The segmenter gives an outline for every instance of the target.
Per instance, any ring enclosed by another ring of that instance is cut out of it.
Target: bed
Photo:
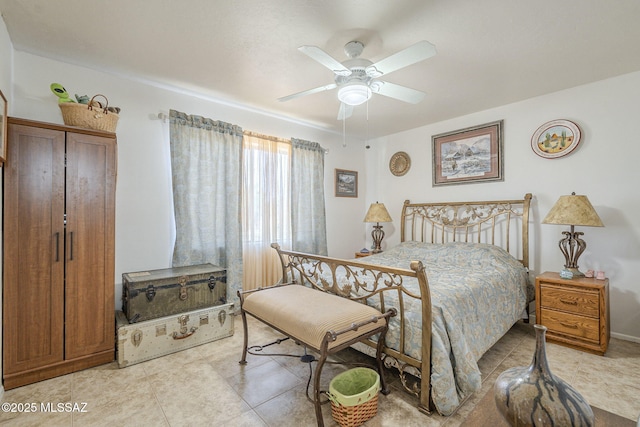
[[[528,277],[529,257],[529,236],[528,229],[531,194],[526,194],[523,199],[471,202],[431,203],[404,203],[402,209],[399,245],[381,253],[353,260],[340,259],[284,250],[275,244],[283,269],[283,278],[373,306],[382,311],[394,307],[399,315],[390,320],[383,349],[385,366],[396,369],[404,389],[419,398],[418,408],[427,414],[434,410],[443,415],[451,415],[468,396],[481,388],[481,378],[477,363],[481,356],[526,314],[534,293]],[[377,344],[375,337],[357,349],[371,355]]]

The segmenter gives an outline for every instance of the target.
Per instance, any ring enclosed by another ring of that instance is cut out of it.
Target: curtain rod
[[[243,135],[253,137],[259,138],[272,141],[291,144],[291,140],[268,135],[262,134],[256,132],[248,131],[243,131]],[[330,153],[328,149],[323,149],[325,154],[326,154]]]
[[[291,141],[286,139],[281,138],[262,134],[250,131],[243,131],[244,135],[256,137],[273,141],[287,143],[291,143]],[[157,114],[157,118],[163,122],[167,122],[169,118],[168,114],[161,112]],[[325,154],[329,154],[329,149],[324,149]]]
[[[246,136],[254,137],[271,141],[278,142],[286,143],[290,143],[292,142],[288,139],[281,138],[258,133],[257,132],[247,131],[246,130],[242,133]]]

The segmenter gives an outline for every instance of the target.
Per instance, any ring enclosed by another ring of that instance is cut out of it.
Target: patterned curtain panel
[[[291,165],[291,184],[292,250],[322,255],[327,255],[327,244],[324,187],[324,150],[318,143],[292,138]]]
[[[241,288],[242,280],[241,187],[243,133],[240,127],[226,123],[170,110],[170,138],[174,204],[176,228],[176,239],[173,256],[173,267],[205,263],[210,263],[227,268],[227,300],[239,306],[237,290]]]

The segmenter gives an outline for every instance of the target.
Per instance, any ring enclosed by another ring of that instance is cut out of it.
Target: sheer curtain
[[[242,285],[241,185],[242,163],[242,129],[235,125],[170,110],[170,138],[174,204],[176,228],[176,238],[173,256],[173,266],[182,266],[209,262],[227,268],[227,299],[238,307],[237,291]]]
[[[291,249],[291,207],[290,202],[291,184],[291,144],[285,140],[253,133],[245,132],[243,147],[243,163],[242,216],[244,269],[243,288],[247,290],[274,284],[281,278],[282,269],[276,253],[269,245],[276,241],[284,248]]]
[[[292,138],[291,143],[291,207],[292,229],[292,250],[323,255],[327,255],[326,221],[325,210],[324,183],[324,150],[318,143]]]

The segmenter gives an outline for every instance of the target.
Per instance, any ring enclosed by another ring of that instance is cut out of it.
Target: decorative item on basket
[[[61,110],[65,125],[82,127],[86,128],[111,132],[115,132],[120,111],[120,107],[109,107],[107,97],[101,94],[97,94],[90,98],[86,95],[80,96],[76,94],[75,96],[78,102],[74,101],[69,95],[66,89],[60,83],[52,83],[50,87],[52,92],[58,97],[58,104]],[[104,98],[104,103],[97,99],[97,97]]]

